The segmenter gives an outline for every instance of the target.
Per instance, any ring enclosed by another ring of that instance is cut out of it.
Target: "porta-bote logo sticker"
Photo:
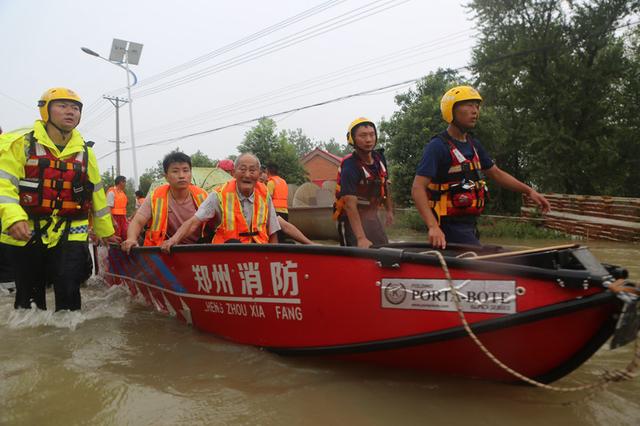
[[[402,303],[405,299],[407,294],[405,286],[401,283],[391,283],[384,287],[383,294],[387,301],[392,304],[397,305]]]
[[[383,278],[381,288],[381,300],[382,308],[451,311],[457,310],[452,290],[456,293],[459,300],[461,309],[466,312],[477,312],[511,314],[517,312],[516,282],[512,280],[453,280],[453,289],[447,280],[439,279]]]

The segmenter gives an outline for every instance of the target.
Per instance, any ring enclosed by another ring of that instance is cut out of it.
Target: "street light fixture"
[[[137,188],[139,183],[138,181],[137,160],[134,136],[133,117],[132,108],[131,87],[138,83],[138,79],[134,72],[130,70],[129,65],[138,65],[140,56],[143,45],[141,44],[118,39],[114,39],[112,45],[111,53],[109,59],[103,57],[95,51],[85,47],[81,47],[81,51],[104,60],[123,69],[127,72],[127,88],[129,108],[130,123],[131,143],[133,162],[134,184],[134,188]],[[133,83],[131,83],[131,77],[133,77]]]

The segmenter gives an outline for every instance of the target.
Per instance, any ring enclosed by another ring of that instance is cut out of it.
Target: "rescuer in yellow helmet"
[[[440,107],[442,117],[448,124],[447,130],[433,137],[425,147],[421,161],[418,166],[412,187],[412,197],[419,212],[428,229],[428,240],[435,248],[445,248],[447,243],[480,245],[476,227],[477,219],[482,212],[488,199],[488,191],[485,181],[485,175],[503,187],[527,195],[541,207],[543,213],[549,212],[550,205],[546,198],[530,187],[499,168],[484,149],[480,143],[470,132],[476,125],[479,118],[482,98],[476,89],[464,85],[451,88],[442,97]]]
[[[109,242],[117,242],[107,206],[96,157],[93,150],[76,129],[81,117],[82,103],[79,96],[70,89],[58,87],[46,90],[38,102],[41,119],[36,121],[31,130],[0,135],[0,218],[2,225],[1,242],[9,246],[10,256],[15,268],[15,308],[31,308],[33,302],[40,309],[46,309],[45,285],[52,282],[54,287],[56,310],[77,310],[81,308],[80,285],[90,273],[87,267],[89,215],[91,216],[95,234]]]
[[[388,177],[386,161],[382,152],[374,149],[377,143],[377,132],[375,124],[370,120],[360,116],[349,125],[346,137],[349,144],[354,148],[354,152],[343,158],[338,171],[335,198],[336,196],[334,219],[338,220],[338,228],[341,245],[367,248],[373,245],[379,245],[388,243],[388,239],[383,226],[378,217],[378,210],[383,205],[386,210],[386,224],[390,225],[393,221],[393,206],[388,183]]]

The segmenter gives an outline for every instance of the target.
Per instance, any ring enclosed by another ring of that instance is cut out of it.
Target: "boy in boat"
[[[440,108],[443,119],[448,123],[447,129],[434,137],[425,147],[421,161],[418,166],[412,187],[412,197],[419,212],[428,229],[428,241],[433,247],[445,249],[447,242],[474,245],[480,245],[476,227],[477,219],[482,212],[489,194],[482,174],[492,179],[501,186],[527,195],[541,207],[543,213],[549,212],[550,205],[546,198],[529,186],[499,168],[484,149],[478,140],[473,137],[470,131],[475,128],[480,113],[481,95],[471,86],[457,86],[447,91],[441,99]]]
[[[338,220],[338,229],[341,246],[356,246],[362,248],[367,248],[374,244],[378,245],[388,243],[388,239],[383,226],[378,216],[378,209],[384,205],[386,212],[386,226],[392,225],[394,216],[393,207],[387,177],[387,170],[386,161],[382,152],[374,149],[377,143],[377,131],[374,123],[366,118],[358,118],[349,125],[347,136],[348,144],[354,147],[354,152],[344,157],[338,170],[334,219]]]
[[[182,224],[193,216],[208,194],[205,190],[191,184],[192,172],[191,158],[182,152],[172,152],[163,158],[163,168],[167,184],[157,187],[143,202],[130,223],[126,240],[121,245],[122,250],[128,253],[132,247],[138,246],[138,238],[146,224],[150,222],[150,227],[145,233],[144,246],[158,246],[168,238],[173,235]],[[193,244],[200,242],[206,230],[204,225],[184,236],[184,243]]]
[[[82,105],[80,97],[70,89],[58,87],[45,91],[38,103],[41,120],[36,121],[32,129],[26,132],[10,133],[0,136],[0,217],[2,224],[1,242],[9,245],[10,258],[14,267],[16,288],[14,307],[29,309],[34,302],[39,309],[46,309],[45,286],[49,283],[53,284],[55,296],[55,310],[79,310],[81,306],[80,285],[87,277],[88,229],[90,216],[95,234],[109,242],[121,242],[115,235],[94,151],[76,129],[81,119]]]
[[[260,161],[254,154],[244,153],[237,158],[234,165],[234,178],[214,190],[202,204],[191,218],[183,223],[173,236],[162,243],[161,250],[168,253],[173,246],[184,241],[185,237],[201,226],[205,222],[213,219],[218,224],[213,240],[214,244],[234,242],[235,243],[278,243],[277,233],[281,228],[271,198],[268,194],[266,186],[258,181],[260,172]]]

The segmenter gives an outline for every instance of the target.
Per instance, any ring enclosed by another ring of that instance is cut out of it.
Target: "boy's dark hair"
[[[277,175],[279,170],[277,165],[273,163],[268,163],[270,164],[267,164],[266,168],[270,175]]]
[[[117,185],[122,182],[125,182],[127,177],[120,175],[115,178],[115,185]]]
[[[167,173],[168,169],[172,163],[188,163],[190,169],[192,166],[191,161],[191,157],[181,152],[172,152],[165,156],[162,163],[163,165],[164,173]]]
[[[138,197],[144,197],[144,193],[140,190],[136,190],[138,191],[135,191],[135,196]]]

